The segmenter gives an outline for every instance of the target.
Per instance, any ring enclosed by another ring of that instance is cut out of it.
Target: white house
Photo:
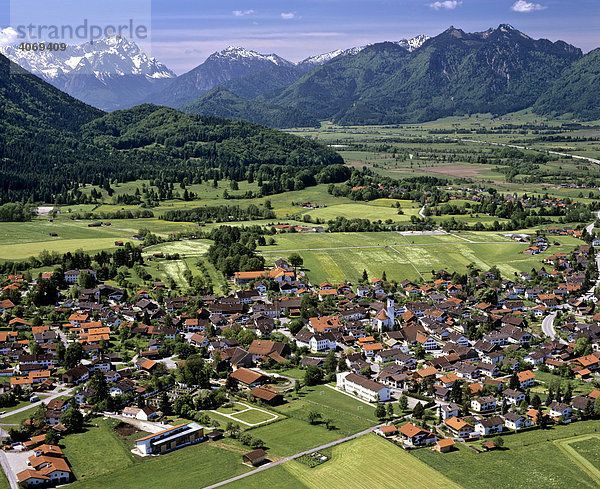
[[[301,347],[305,346],[309,348],[311,352],[317,352],[335,350],[337,345],[334,335],[331,333],[313,333],[303,328],[295,337],[297,346]]]
[[[471,400],[471,409],[477,412],[491,411],[496,409],[496,399],[491,396],[486,396],[478,398]]]
[[[509,412],[504,415],[505,424],[507,428],[511,429],[516,430],[532,426],[532,421],[530,417],[525,417],[515,413]]]
[[[553,401],[549,406],[549,416],[556,418],[562,416],[566,419],[570,419],[572,412],[572,407],[569,405],[555,401]]]
[[[511,404],[515,405],[520,404],[524,399],[525,401],[525,395],[523,392],[511,389],[506,389],[503,391],[503,395],[509,404]]]
[[[388,387],[378,382],[363,376],[347,372],[337,373],[337,388],[355,395],[370,402],[387,401],[390,399],[390,391]]]
[[[499,433],[503,431],[503,427],[504,423],[502,418],[499,416],[492,416],[492,417],[479,420],[475,425],[475,431],[483,435],[487,435],[495,433]]]

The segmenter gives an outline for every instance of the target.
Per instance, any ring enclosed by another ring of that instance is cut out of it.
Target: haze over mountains
[[[581,119],[600,119],[600,108],[596,103],[600,56],[596,50],[584,56],[580,49],[561,41],[536,40],[504,23],[498,28],[476,33],[468,33],[452,27],[435,37],[419,36],[410,40],[387,42],[333,51],[293,63],[274,54],[262,54],[239,47],[231,47],[211,55],[199,66],[177,77],[164,65],[144,54],[133,42],[114,38],[69,49],[62,57],[44,57],[12,49],[5,50],[6,54],[22,66],[70,94],[94,106],[109,110],[145,103],[169,106],[191,113],[247,120],[275,127],[313,125],[325,119],[344,124],[382,124],[420,122],[446,116],[482,112],[503,114],[530,107],[542,115],[568,114]]]

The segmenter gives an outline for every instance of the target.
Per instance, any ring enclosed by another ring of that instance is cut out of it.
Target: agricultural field
[[[428,449],[421,449],[413,452],[414,456],[462,486],[475,489],[490,488],[490,481],[502,481],[502,487],[508,489],[519,489],[525,487],[542,487],[550,489],[563,489],[567,487],[588,488],[596,488],[600,482],[598,469],[586,471],[582,470],[580,457],[585,458],[595,447],[594,442],[584,443],[581,456],[577,450],[578,445],[571,441],[579,441],[600,430],[600,421],[579,421],[571,425],[558,426],[548,430],[535,430],[502,437],[505,442],[502,450],[486,453],[477,453],[461,444],[459,450],[446,454],[439,454]],[[572,450],[567,456],[559,447],[569,445]]]
[[[370,278],[380,278],[385,270],[388,280],[418,279],[430,279],[430,271],[443,268],[453,271],[464,272],[470,263],[484,270],[497,266],[505,277],[540,267],[544,257],[559,252],[567,252],[582,242],[573,238],[557,238],[558,246],[552,246],[544,253],[533,256],[522,254],[529,245],[516,242],[496,233],[473,232],[445,235],[402,235],[398,233],[323,233],[311,235],[289,234],[277,236],[275,247],[264,247],[260,249],[268,261],[274,261],[278,258],[288,256],[293,252],[298,252],[304,259],[303,267],[312,283],[319,283],[326,280],[336,282],[359,281],[365,268]]]
[[[348,165],[356,168],[367,167],[383,175],[398,178],[429,175],[448,179],[456,184],[467,181],[492,184],[501,192],[548,194],[565,197],[586,198],[589,192],[557,186],[554,182],[565,178],[598,176],[598,168],[583,161],[551,155],[551,161],[540,166],[537,174],[546,177],[542,182],[524,184],[506,180],[506,167],[482,162],[499,149],[498,144],[518,144],[529,148],[526,153],[535,154],[539,151],[556,151],[598,159],[598,147],[593,139],[598,137],[597,123],[593,122],[582,124],[575,130],[563,125],[572,122],[566,119],[550,120],[525,110],[499,118],[494,118],[489,114],[475,114],[464,117],[449,117],[421,124],[410,124],[387,126],[340,126],[326,122],[319,129],[309,128],[290,129],[291,133],[316,140],[336,147]],[[569,138],[569,143],[559,143],[543,140],[544,135],[553,135]]]
[[[268,482],[279,481],[278,487],[318,489],[332,489],[343,488],[370,489],[375,487],[383,489],[429,489],[435,487],[442,487],[450,489],[457,489],[461,487],[408,453],[374,434],[370,434],[336,446],[332,448],[330,460],[312,469],[297,461],[288,462],[280,466],[243,479],[225,486],[227,489],[272,487]]]

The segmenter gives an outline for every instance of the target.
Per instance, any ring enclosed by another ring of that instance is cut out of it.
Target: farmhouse
[[[136,448],[142,455],[161,454],[192,444],[197,443],[203,439],[204,435],[203,427],[195,423],[188,423],[179,425],[165,430],[158,433],[146,436],[136,441]]]
[[[250,369],[244,368],[239,368],[231,374],[231,377],[243,384],[249,387],[256,387],[264,383],[270,378],[266,375]]]

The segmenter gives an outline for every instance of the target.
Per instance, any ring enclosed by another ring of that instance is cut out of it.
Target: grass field
[[[75,476],[78,480],[85,480],[118,470],[123,470],[132,465],[135,460],[134,456],[127,447],[119,438],[117,434],[113,429],[117,422],[100,418],[96,418],[85,432],[72,434],[64,438],[61,442],[63,446],[65,455],[69,462]]]
[[[600,478],[599,461],[598,457],[600,454],[600,435],[584,435],[562,440],[558,440],[553,443],[568,457],[600,487]]]
[[[36,408],[32,407],[21,412],[9,415],[0,419],[0,424],[16,425],[20,424],[22,420],[28,419],[34,412]]]
[[[256,424],[266,422],[275,419],[273,415],[254,409],[240,413],[232,415],[237,419],[244,422],[251,424]]]
[[[584,435],[579,439],[572,440],[568,443],[575,449],[579,455],[583,457],[591,463],[598,469],[600,469],[600,437],[595,435],[588,437]]]
[[[179,489],[183,487],[202,487],[245,472],[249,469],[241,463],[241,454],[248,451],[228,441],[218,442],[205,442],[153,458],[142,458],[134,456],[130,451],[137,434],[122,440],[113,429],[116,421],[97,418],[94,422],[98,424],[98,428],[93,427],[84,433],[69,435],[62,442],[65,454],[78,480],[69,487],[91,489],[105,489],[109,488],[138,489],[143,480],[143,487],[150,489]]]
[[[312,283],[319,283],[326,280],[336,282],[361,280],[363,269],[367,270],[370,278],[380,277],[385,270],[388,280],[394,280],[430,278],[430,270],[443,268],[452,271],[465,272],[467,265],[473,264],[484,271],[496,265],[505,277],[534,268],[540,268],[542,259],[554,253],[571,251],[573,244],[551,246],[545,253],[534,256],[522,254],[528,245],[512,241],[496,233],[473,232],[438,236],[403,236],[397,233],[323,233],[311,235],[293,234],[279,235],[275,247],[265,247],[261,249],[269,262],[281,257],[288,257],[295,249],[303,257],[305,270]]]
[[[250,432],[265,442],[274,456],[283,457],[333,441],[358,432],[377,424],[377,420],[374,415],[374,407],[361,402],[326,386],[304,387],[297,398],[277,407],[276,411],[288,417],[287,418],[265,426],[254,429]],[[332,418],[335,428],[328,430],[324,424],[310,425],[307,416],[309,411],[316,411],[321,414],[322,419]]]
[[[582,435],[588,436],[600,431],[600,421],[580,421],[571,425],[558,426],[548,430],[537,430],[506,436],[503,450],[479,454],[461,445],[459,450],[446,454],[439,454],[430,450],[424,449],[413,452],[415,456],[459,484],[472,489],[489,489],[495,481],[502,481],[501,487],[508,489],[535,488],[560,489],[571,488],[598,488],[598,481],[583,471],[573,458],[565,454],[560,448],[561,444],[577,440]]]
[[[330,460],[312,469],[297,461],[288,462],[279,467],[262,472],[226,486],[229,489],[276,487],[322,489],[350,488],[355,489],[425,489],[438,488],[457,489],[461,487],[406,452],[378,436],[372,434],[338,445],[332,449]]]

